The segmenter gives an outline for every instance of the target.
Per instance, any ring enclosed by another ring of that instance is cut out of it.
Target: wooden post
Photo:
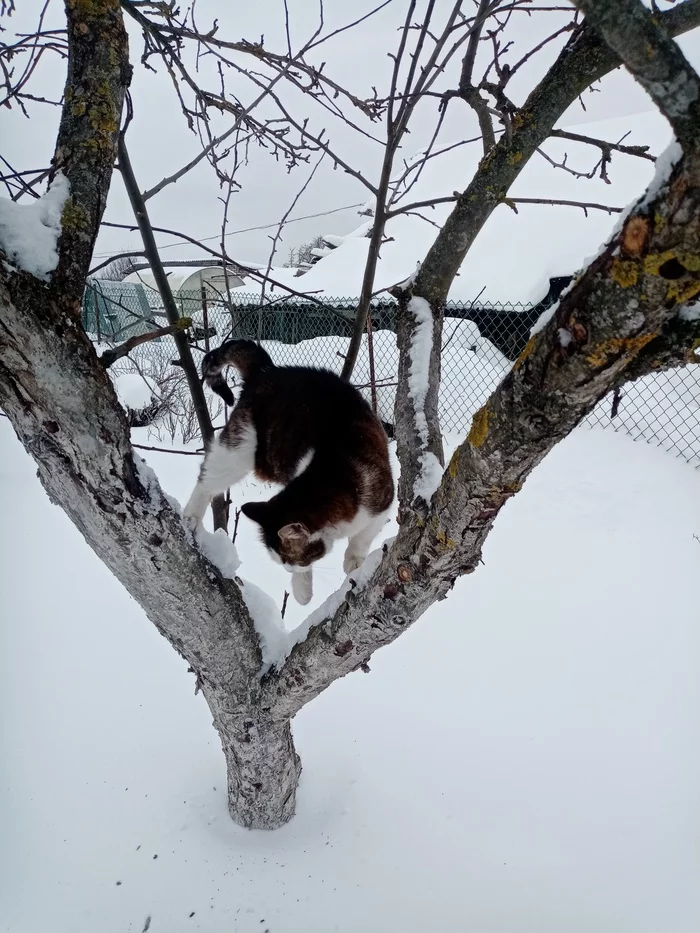
[[[209,330],[207,301],[205,284],[201,284],[201,291],[202,305],[203,317],[205,352],[210,352]]]

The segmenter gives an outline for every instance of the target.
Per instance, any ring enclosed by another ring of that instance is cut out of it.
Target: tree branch
[[[362,592],[349,591],[336,614],[314,627],[303,642],[295,647],[279,672],[268,676],[263,686],[280,720],[294,714],[338,677],[362,667],[377,648],[392,642],[436,600],[444,598],[459,575],[472,573],[481,562],[482,547],[502,506],[518,491],[529,474],[561,439],[568,435],[607,393],[642,375],[685,362],[700,348],[700,316],[687,312],[687,301],[697,301],[700,291],[697,257],[700,246],[700,187],[694,182],[700,172],[700,154],[695,154],[676,166],[659,190],[639,200],[624,225],[556,307],[547,313],[551,318],[529,342],[504,380],[474,417],[469,435],[453,456],[425,516],[405,515],[395,542]]]
[[[612,143],[592,137],[558,129],[553,129],[550,134],[551,137],[562,138],[595,146],[599,148],[604,154],[613,151],[617,151],[625,154],[642,158],[654,162],[656,161],[656,157],[648,152],[650,146],[640,145],[633,145],[627,146],[620,143]]]
[[[192,318],[182,317],[174,323],[143,334],[133,336],[115,348],[109,348],[100,355],[100,360],[106,369],[112,366],[117,360],[126,356],[136,347],[161,337],[171,335],[179,331],[184,331],[192,326]]]
[[[167,318],[173,327],[174,339],[185,376],[205,448],[209,447],[214,439],[214,432],[202,385],[193,360],[190,347],[183,330],[179,325],[180,315],[171,290],[169,281],[161,261],[145,202],[141,194],[132,168],[125,141],[126,125],[117,138],[120,170],[141,235],[145,253],[155,280]],[[227,523],[223,496],[216,496],[211,503],[215,529],[226,528]]]
[[[261,667],[258,638],[237,584],[216,570],[192,543],[153,474],[133,455],[128,422],[108,376],[86,334],[79,325],[82,296],[92,250],[109,189],[129,68],[127,40],[117,0],[103,0],[98,4],[68,4],[69,68],[54,164],[71,180],[71,199],[63,214],[63,230],[58,245],[59,263],[48,284],[0,262],[0,402],[20,440],[37,464],[39,478],[53,503],[58,502],[100,558],[139,603],[156,627],[199,673],[215,714],[220,712],[210,684],[227,684],[231,704],[244,706],[250,697],[250,684]],[[75,101],[85,102],[76,114]]]
[[[555,206],[569,206],[582,209],[586,215],[589,209],[601,210],[609,214],[618,213],[622,213],[623,208],[611,206],[593,202],[581,202],[572,200],[560,199],[532,198],[515,198],[507,197],[503,199],[503,203],[510,207],[517,213],[516,204],[535,204]]]
[[[426,257],[414,287],[414,293],[425,297],[436,308],[445,300],[454,277],[472,244],[488,218],[505,195],[532,155],[551,133],[557,120],[588,86],[621,64],[620,58],[600,38],[590,25],[585,25],[567,44],[548,73],[530,95],[514,119],[512,140],[502,137],[481,163],[475,177],[463,193]],[[688,0],[659,15],[658,19],[670,34],[676,35],[700,25],[700,0]]]
[[[700,79],[662,24],[661,18],[649,12],[639,0],[617,0],[616,4],[604,0],[575,0],[577,6],[585,13],[586,19],[600,34],[650,96],[671,125],[678,141],[684,146],[696,146],[700,135]]]
[[[436,321],[442,319],[443,307],[454,279],[466,255],[492,212],[507,197],[509,189],[533,154],[549,135],[565,110],[593,82],[618,65],[619,60],[590,25],[584,24],[572,37],[542,81],[532,92],[521,109],[513,114],[511,131],[504,134],[481,162],[473,179],[456,203],[429,251],[410,290],[411,294],[429,301]],[[670,32],[678,32],[700,23],[700,0],[688,0],[660,17]],[[404,317],[406,332],[400,346],[398,398],[407,398],[409,410],[412,404],[407,379],[402,381],[401,373],[408,374],[409,368],[402,356],[408,354],[413,340],[410,318]],[[399,445],[399,451],[404,450],[408,459],[401,462],[402,487],[409,490],[415,478],[411,473],[417,467],[410,448]],[[430,441],[430,453],[438,454],[439,427],[437,405],[434,409],[421,413],[434,428]],[[440,379],[439,343],[434,344],[429,366],[429,385],[437,385]],[[420,414],[396,409],[397,441],[401,433],[399,419],[408,430]]]

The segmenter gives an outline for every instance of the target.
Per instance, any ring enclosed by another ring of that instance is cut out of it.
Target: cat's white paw
[[[364,560],[364,557],[348,549],[345,553],[344,558],[343,569],[346,575],[358,569],[362,564]]]
[[[313,594],[313,580],[311,570],[305,572],[292,574],[292,592],[297,602],[303,606],[309,603]]]
[[[184,513],[182,517],[183,522],[188,529],[193,533],[195,533],[197,529],[201,524],[201,520],[196,515]]]

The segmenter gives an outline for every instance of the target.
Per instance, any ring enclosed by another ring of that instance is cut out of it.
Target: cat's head
[[[301,522],[286,523],[280,527],[279,521],[267,502],[245,503],[241,508],[242,513],[259,525],[262,539],[272,557],[290,571],[306,568],[326,554],[326,544],[317,537],[313,536],[305,524]]]

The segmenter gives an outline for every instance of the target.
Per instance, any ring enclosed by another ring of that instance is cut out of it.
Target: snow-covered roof
[[[544,297],[550,276],[570,274],[580,268],[610,234],[618,217],[591,208],[586,215],[580,208],[538,205],[517,205],[517,214],[506,205],[500,205],[488,220],[469,253],[450,291],[452,300],[473,300],[483,290],[480,301],[503,302],[531,302]],[[641,193],[654,175],[653,162],[615,152],[608,170],[610,184],[599,178],[581,179],[552,166],[536,153],[508,193],[513,197],[538,197],[593,202],[623,207]],[[340,242],[301,277],[294,280],[295,289],[329,297],[358,297],[369,243],[365,235],[370,225],[366,221],[347,237],[323,236],[329,242]],[[375,290],[384,289],[407,278],[425,256],[438,233],[433,225],[414,215],[402,215],[388,221],[377,269]],[[422,201],[464,189],[475,172],[481,153],[477,144],[460,147],[426,163],[419,181],[407,196],[406,202]],[[649,145],[653,154],[659,154],[671,140],[670,128],[659,112],[653,111],[575,126],[574,132],[614,143],[625,137],[625,145]],[[558,162],[568,153],[568,165],[589,172],[600,155],[596,147],[553,137],[542,147]],[[445,204],[419,211],[433,223],[443,223],[452,205]]]

